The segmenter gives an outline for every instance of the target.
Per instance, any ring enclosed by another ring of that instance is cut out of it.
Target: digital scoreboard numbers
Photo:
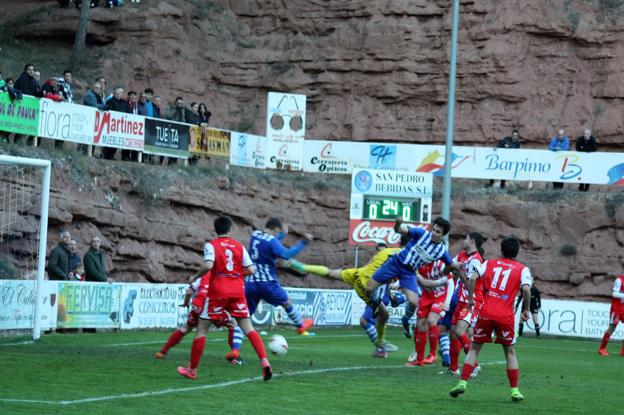
[[[431,173],[424,173],[396,170],[368,169],[357,168],[353,169],[350,209],[350,243],[357,245],[372,245],[383,242],[389,245],[398,245],[401,236],[393,230],[394,221],[400,217],[404,222],[417,226],[427,224],[431,222],[433,182]]]
[[[364,207],[362,219],[375,220],[387,220],[394,221],[397,217],[401,217],[404,222],[421,222],[421,199],[409,200],[385,197],[364,196]]]

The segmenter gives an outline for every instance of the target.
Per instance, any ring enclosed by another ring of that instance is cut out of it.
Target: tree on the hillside
[[[71,56],[69,65],[69,69],[73,71],[77,70],[79,66],[82,50],[83,50],[86,42],[87,29],[90,16],[90,12],[89,1],[86,1],[81,7],[79,22],[79,26],[75,37],[74,44]]]

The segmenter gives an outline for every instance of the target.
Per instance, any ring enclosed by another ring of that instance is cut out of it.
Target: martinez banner
[[[143,151],[144,146],[145,126],[145,117],[132,114],[123,113],[112,111],[101,112],[97,111],[95,115],[95,129],[94,144],[100,146]]]
[[[247,167],[252,167],[262,169],[266,168],[267,156],[267,149],[268,141],[266,137],[236,132],[231,132],[230,163],[232,165]]]
[[[47,99],[42,99],[39,101],[40,107],[40,119],[38,131],[38,136],[90,145],[93,144],[95,119],[97,110],[95,108],[81,105],[77,105],[61,102],[57,102]]]
[[[36,295],[36,282],[31,280],[0,280],[0,330],[23,329],[31,329],[33,326]],[[44,281],[42,288],[42,305],[41,328],[46,329],[55,328],[57,323],[57,302],[56,283],[48,281]]]
[[[58,286],[58,311],[57,326],[63,328],[117,328],[121,325],[119,320],[121,284],[77,282],[60,282]]]
[[[0,130],[19,134],[23,134],[37,136],[39,128],[39,99],[30,96],[24,95],[22,101],[11,101],[8,93],[0,93]]]
[[[225,158],[230,159],[230,131],[222,130],[213,128],[194,126],[190,126],[190,139],[189,152],[194,155],[201,155]]]
[[[121,329],[146,328],[166,328],[177,327],[180,322],[184,323],[189,309],[185,307],[180,307],[184,300],[187,284],[124,284],[121,294]]]
[[[303,95],[269,92],[267,102],[267,122],[266,133],[268,141],[268,167],[283,170],[302,170],[304,163],[304,148],[306,109],[306,96]]]
[[[189,155],[190,125],[159,119],[145,118],[145,128],[144,153],[174,157],[186,159]]]

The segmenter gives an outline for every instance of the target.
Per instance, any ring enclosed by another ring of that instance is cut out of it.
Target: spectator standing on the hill
[[[99,282],[105,282],[109,281],[107,273],[103,254],[100,248],[101,242],[99,237],[96,236],[91,239],[90,248],[85,254],[83,259],[85,272],[86,281]]]
[[[564,130],[560,129],[557,135],[552,138],[549,144],[548,149],[552,151],[569,151],[569,139]],[[563,189],[565,183],[561,182],[553,182],[553,189]]]
[[[106,103],[104,110],[110,111],[114,111],[126,113],[130,113],[130,107],[127,101],[123,99],[124,88],[119,87],[114,90],[113,95]],[[109,147],[103,147],[102,150],[102,158],[107,159],[114,159],[117,149]]]
[[[154,93],[153,89],[149,88],[144,89],[145,99],[145,109],[146,113],[145,115],[149,117],[155,117],[154,110],[153,99]]]
[[[58,83],[58,78],[54,77],[50,77],[45,83],[42,88],[43,93],[43,97],[54,101],[58,102],[65,101]]]
[[[147,100],[147,96],[144,92],[140,92],[137,104],[137,113],[140,115],[144,116],[148,116]]]
[[[206,104],[200,102],[198,111],[200,124],[203,127],[208,127],[210,118],[212,114],[211,113],[211,112],[207,110],[207,108]]]
[[[174,121],[183,122],[187,122],[186,117],[186,112],[184,104],[184,99],[181,97],[177,97],[174,102],[174,106],[169,109],[167,118]]]
[[[516,129],[514,129],[510,136],[506,136],[497,143],[496,148],[501,148],[516,149],[520,148],[520,140],[519,131]],[[500,180],[500,188],[505,188],[506,182],[505,180]],[[487,187],[493,187],[495,180],[491,179]]]
[[[154,96],[152,104],[153,104],[154,112],[154,118],[162,118],[162,114],[161,110],[162,106],[162,99],[160,96],[156,95],[157,96]]]
[[[597,151],[598,147],[598,142],[596,138],[592,134],[591,130],[587,129],[584,132],[583,136],[578,137],[576,141],[576,151],[583,152],[593,152]],[[586,183],[579,183],[579,191],[588,191],[590,185]]]
[[[50,280],[66,280],[69,278],[71,269],[71,252],[69,247],[71,236],[68,231],[61,231],[59,243],[51,252],[48,261],[48,269],[47,267],[48,275]]]
[[[83,99],[83,104],[86,106],[94,107],[99,110],[104,109],[105,105],[102,98],[101,93],[102,88],[100,82],[95,82],[85,95]]]
[[[63,76],[58,79],[58,84],[64,98],[68,103],[73,103],[72,75],[71,69],[64,69]]]
[[[24,70],[15,83],[14,88],[26,95],[29,95],[37,97],[42,97],[41,87],[34,77],[34,65],[30,64],[26,64]]]

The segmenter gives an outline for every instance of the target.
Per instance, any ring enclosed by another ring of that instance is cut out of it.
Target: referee
[[[541,308],[541,300],[540,293],[535,284],[532,284],[531,291],[530,310],[535,328],[536,338],[540,338],[539,312]],[[524,322],[521,320],[519,324],[518,334],[521,336],[523,335],[523,330]],[[519,304],[523,301],[521,296],[519,296],[515,306],[517,311]]]

